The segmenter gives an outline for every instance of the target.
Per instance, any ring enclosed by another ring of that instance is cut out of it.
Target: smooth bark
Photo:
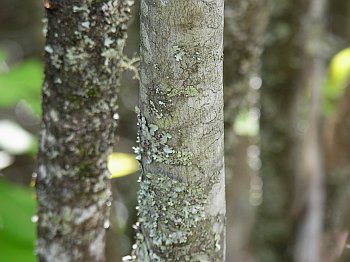
[[[141,0],[141,76],[139,109],[137,110],[139,121],[139,146],[136,150],[142,166],[140,184],[137,231],[135,249],[132,255],[124,260],[145,261],[223,261],[225,250],[225,209],[223,147],[223,94],[222,87],[223,39],[223,0],[208,1],[186,0],[161,0],[157,1]]]
[[[42,96],[43,118],[40,140],[39,167],[37,182],[38,212],[38,229],[37,252],[39,261],[68,261],[100,262],[105,261],[105,234],[109,224],[109,213],[111,197],[107,157],[111,151],[117,125],[117,85],[121,68],[122,52],[126,36],[127,22],[130,16],[131,1],[89,1],[50,1],[43,1],[47,12],[47,39],[45,49],[45,78]]]
[[[320,131],[321,97],[321,93],[325,72],[326,48],[325,41],[325,24],[324,19],[327,1],[323,0],[311,0],[308,9],[304,19],[305,23],[300,34],[305,37],[304,42],[304,67],[302,80],[300,84],[306,87],[310,90],[310,108],[308,109],[307,126],[304,138],[300,173],[298,177],[302,182],[297,184],[299,187],[296,191],[297,196],[296,200],[303,203],[297,204],[303,208],[303,212],[299,219],[298,232],[295,245],[295,261],[302,262],[317,262],[322,260],[321,247],[323,234],[324,216],[324,201],[325,197],[324,178],[324,168],[323,149],[321,145]]]

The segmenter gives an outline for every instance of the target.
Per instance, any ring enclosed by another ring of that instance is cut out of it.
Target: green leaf
[[[131,154],[121,153],[116,152],[109,155],[108,160],[108,168],[111,174],[111,178],[116,178],[125,176],[130,175],[134,173],[139,170],[139,164],[134,155]]]
[[[17,262],[26,261],[35,261],[34,253],[35,229],[35,225],[31,222],[31,218],[35,212],[35,202],[32,197],[31,189],[18,186],[4,180],[5,179],[0,179],[0,254],[2,261],[9,261]]]
[[[24,100],[29,104],[36,114],[40,115],[41,110],[40,105],[40,97],[41,87],[43,79],[43,67],[42,63],[36,60],[28,60],[11,68],[8,72],[4,73],[0,73],[0,106],[7,107],[16,105],[19,101]]]
[[[328,71],[327,78],[323,87],[323,91],[324,101],[323,110],[326,115],[330,114],[334,111],[336,103],[338,99],[343,93],[349,81],[350,75],[350,47],[341,51],[334,56],[331,61],[329,67]]]

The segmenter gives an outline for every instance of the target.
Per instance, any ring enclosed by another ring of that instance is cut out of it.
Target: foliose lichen
[[[170,133],[160,130],[157,125],[148,123],[146,119],[142,114],[140,110],[136,106],[136,112],[138,116],[138,121],[139,133],[137,138],[137,142],[139,146],[134,148],[136,155],[136,159],[141,160],[143,157],[149,165],[153,161],[173,165],[177,165],[190,166],[192,163],[192,153],[185,150],[178,150],[171,146],[170,146],[169,142],[173,136]]]
[[[153,174],[148,173],[143,175],[138,198],[139,205],[137,209],[139,218],[136,228],[137,228],[136,243],[133,247],[133,254],[124,258],[124,261],[211,261],[221,249],[219,242],[222,229],[214,225],[220,225],[222,221],[216,221],[216,218],[211,218],[206,212],[206,206],[208,203],[206,189],[201,185],[195,186],[185,182],[171,178],[167,175]],[[194,247],[191,244],[193,238],[203,240],[195,242],[200,244]],[[208,242],[212,245],[206,246]],[[212,242],[207,240],[212,238]]]

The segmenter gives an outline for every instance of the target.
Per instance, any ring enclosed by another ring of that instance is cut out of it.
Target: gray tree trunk
[[[320,135],[321,97],[321,93],[325,72],[325,63],[328,49],[325,43],[325,22],[324,20],[327,0],[310,0],[307,13],[304,18],[304,25],[300,33],[304,40],[304,69],[300,84],[310,90],[311,98],[309,100],[311,105],[308,111],[307,126],[304,137],[303,148],[301,163],[301,168],[299,176],[302,183],[298,183],[299,188],[296,189],[296,199],[302,203],[298,205],[302,207],[303,211],[299,219],[298,232],[295,245],[295,251],[294,260],[298,262],[317,262],[322,261],[321,248],[323,234],[324,218],[324,201],[325,197],[324,178],[324,163]]]
[[[39,261],[95,261],[105,261],[105,233],[109,225],[108,221],[111,197],[109,177],[106,160],[114,140],[117,115],[117,84],[121,68],[122,52],[126,36],[126,24],[130,16],[130,6],[133,1],[90,1],[52,1],[43,1],[47,11],[48,26],[47,30],[45,79],[42,96],[43,112],[42,130],[40,139],[39,170],[37,181],[38,213],[38,231],[37,252]]]
[[[223,35],[223,0],[202,1],[192,0],[141,0],[141,66],[140,107],[137,111],[139,120],[139,146],[136,150],[142,166],[142,173],[140,183],[137,232],[135,249],[132,256],[128,256],[124,260],[147,261],[223,261],[225,250],[225,209],[223,147],[223,95],[222,91]]]
[[[256,170],[253,170],[248,164],[248,156],[247,151],[250,146],[256,143],[256,138],[239,137],[235,135],[234,126],[237,114],[242,110],[247,111],[254,108],[258,109],[259,88],[261,83],[260,75],[261,55],[263,47],[266,26],[269,18],[270,10],[270,5],[268,0],[230,0],[225,2],[224,57],[224,96],[225,106],[224,110],[225,120],[225,161],[227,212],[227,243],[229,243],[227,250],[227,261],[248,261],[250,235],[254,217],[254,207],[249,203],[251,179],[256,176]]]
[[[300,172],[304,168],[301,163],[302,147],[302,140],[305,133],[303,126],[307,125],[304,115],[309,111],[306,107],[306,92],[310,86],[308,77],[312,74],[319,76],[319,62],[315,56],[315,51],[319,51],[319,38],[314,37],[320,33],[318,16],[315,20],[315,10],[319,16],[317,0],[313,6],[313,1],[278,1],[273,1],[274,9],[267,36],[267,46],[263,55],[263,84],[261,92],[261,153],[262,167],[261,172],[263,183],[263,202],[259,209],[254,235],[256,261],[266,262],[283,261],[293,261],[297,234],[297,230],[304,212],[309,212],[311,200],[309,200],[311,187],[309,182],[320,179],[319,174]],[[320,224],[316,224],[317,230],[319,234]],[[317,248],[313,244],[310,249]],[[296,177],[299,173],[303,177]],[[321,203],[317,200],[316,206]],[[321,185],[318,180],[317,187]],[[302,188],[298,192],[296,188]]]

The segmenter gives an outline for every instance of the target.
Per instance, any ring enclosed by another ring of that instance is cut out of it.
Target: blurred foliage
[[[37,151],[38,145],[37,138],[33,135],[27,131],[23,129],[20,125],[12,121],[6,120],[0,120],[0,148],[4,150],[8,153],[15,155],[18,155],[27,153],[31,155],[35,155]]]
[[[43,79],[43,67],[42,63],[36,60],[28,60],[14,66],[7,70],[3,70],[0,73],[0,107],[7,107],[14,106],[22,100],[25,100],[27,103],[37,115],[40,115],[41,110],[40,105],[40,97],[41,87]],[[1,54],[0,57],[1,60]]]
[[[116,178],[126,176],[134,173],[139,170],[139,164],[137,160],[135,159],[135,155],[131,154],[121,153],[111,153],[113,154],[109,155],[108,162],[108,168],[111,173],[111,178]]]
[[[259,131],[259,116],[258,118],[253,109],[249,110],[244,110],[240,112],[237,116],[234,124],[234,128],[235,134],[239,135],[240,136],[254,137],[258,135]]]
[[[323,90],[324,103],[323,110],[325,115],[330,115],[334,110],[338,99],[343,93],[349,82],[350,76],[350,47],[341,51],[334,56],[331,61],[329,67],[327,76]]]
[[[35,261],[34,251],[35,231],[35,224],[31,222],[31,218],[35,212],[35,201],[32,196],[32,191],[28,188],[24,188],[5,181],[6,180],[0,179],[0,253],[3,260],[1,261],[21,262],[25,261],[26,262]]]

